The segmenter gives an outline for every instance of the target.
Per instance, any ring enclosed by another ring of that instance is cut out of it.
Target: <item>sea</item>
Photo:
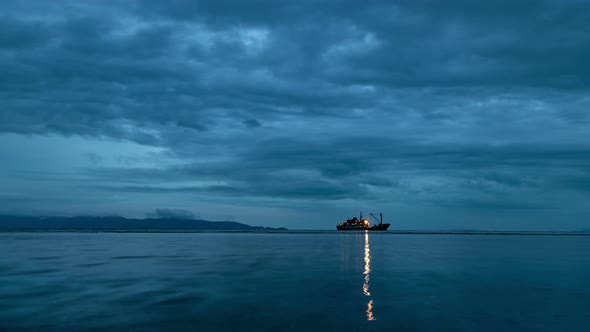
[[[185,233],[43,232],[0,232],[0,331],[396,331],[588,331],[590,327],[590,236],[413,234],[350,232],[207,232]]]

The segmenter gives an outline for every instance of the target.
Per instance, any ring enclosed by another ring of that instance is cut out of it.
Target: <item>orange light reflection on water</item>
[[[368,231],[365,231],[365,238],[364,257],[364,261],[365,265],[363,274],[365,275],[364,280],[363,288],[363,292],[365,296],[372,296],[369,290],[370,282],[370,271],[371,273],[370,262],[371,262],[370,255],[369,236]],[[372,312],[373,308],[373,300],[371,299],[368,303],[366,312],[367,316],[367,320],[371,321],[375,319]]]
[[[369,296],[371,295],[369,291],[370,273],[370,251],[369,242],[368,231],[365,231],[365,237],[364,258],[364,264],[365,262],[364,270],[363,274],[365,275],[364,280],[363,289],[364,295]]]
[[[373,310],[373,300],[370,300],[367,305],[367,311],[366,309],[367,319],[368,321],[372,321],[375,320],[372,310]]]

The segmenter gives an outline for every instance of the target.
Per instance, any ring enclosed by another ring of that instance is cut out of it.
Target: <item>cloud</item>
[[[249,120],[244,120],[243,123],[246,127],[251,128],[257,128],[262,126],[262,125],[258,120],[254,119],[247,119]]]
[[[138,0],[83,4],[75,1],[27,2],[9,0],[0,4],[0,69],[0,135],[64,137],[76,142],[115,142],[162,150],[149,163],[127,158],[128,150],[105,149],[103,153],[83,151],[87,165],[70,170],[68,176],[59,177],[61,184],[86,192],[84,196],[100,201],[120,194],[139,203],[146,196],[173,199],[182,195],[194,199],[247,202],[253,206],[279,201],[284,207],[350,201],[354,204],[430,204],[434,206],[494,206],[498,209],[568,201],[572,203],[586,199],[589,135],[590,37],[585,31],[590,17],[590,5],[585,1],[505,1],[483,4],[464,0],[399,2],[381,1],[299,1],[295,3],[258,0],[243,4],[232,1],[175,1],[171,3]],[[13,167],[43,171],[41,164],[28,161]],[[29,178],[21,173],[15,180],[34,187]],[[40,182],[37,189],[52,190]]]
[[[170,209],[160,208],[151,213],[147,213],[148,217],[154,218],[171,219],[194,219],[199,217],[190,211],[181,209]]]
[[[343,139],[313,144],[305,139],[266,141],[251,147],[246,153],[238,154],[231,160],[200,162],[162,169],[108,169],[94,170],[89,173],[97,182],[118,180],[111,186],[100,185],[97,189],[113,192],[208,195],[223,200],[229,198],[254,197],[287,201],[297,200],[310,202],[342,200],[354,200],[361,202],[396,200],[401,202],[449,206],[462,206],[467,209],[482,206],[509,208],[556,207],[560,202],[547,199],[544,195],[548,187],[577,190],[579,183],[568,187],[552,184],[563,176],[581,172],[590,166],[590,156],[587,149],[575,149],[568,151],[561,147],[537,151],[535,146],[512,145],[499,147],[470,145],[443,148],[437,145],[422,145],[395,140],[384,140],[378,137],[360,139],[352,137]]]

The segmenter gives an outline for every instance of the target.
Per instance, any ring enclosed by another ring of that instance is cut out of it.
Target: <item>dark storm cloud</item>
[[[356,199],[360,201],[389,199],[398,195],[405,199],[418,195],[420,202],[448,207],[527,209],[542,209],[558,206],[560,202],[531,202],[519,195],[539,194],[549,187],[572,191],[588,188],[582,184],[588,181],[583,172],[590,168],[590,150],[555,147],[539,150],[534,146],[466,146],[444,147],[413,144],[409,142],[363,137],[354,137],[315,143],[303,140],[282,140],[266,141],[251,147],[246,153],[237,154],[232,161],[199,163],[164,170],[142,169],[104,169],[88,173],[99,182],[118,180],[114,185],[97,188],[114,192],[161,193],[209,193],[221,196],[234,197],[239,196],[289,199],[322,200]],[[201,180],[204,185],[188,187],[184,185],[157,187],[153,183],[180,183]],[[384,190],[389,194],[380,198]],[[225,185],[209,185],[213,182]],[[434,180],[421,182],[429,178]]]
[[[0,46],[4,49],[10,49],[17,50],[28,49],[38,47],[43,45],[50,40],[52,36],[46,24],[37,21],[25,22],[11,17],[3,16],[0,20]]]
[[[232,1],[174,2],[166,5],[151,1],[143,3],[140,12],[173,20],[192,21],[197,20],[219,29],[234,25],[270,28],[277,38],[273,41],[273,53],[285,55],[281,50],[291,50],[293,58],[281,63],[266,62],[266,64],[281,69],[298,65],[295,55],[310,62],[297,68],[296,74],[308,74],[307,69],[339,83],[367,82],[397,87],[402,86],[494,85],[588,87],[589,69],[585,60],[590,53],[590,44],[588,38],[588,4],[584,1],[504,1],[482,4],[469,1],[398,1],[371,1],[362,3],[351,1],[305,1],[292,4],[269,1],[257,1],[239,5]]]
[[[537,206],[533,201],[558,205],[546,196],[549,187],[582,201],[588,192],[590,104],[588,93],[590,82],[590,4],[586,1],[500,1],[483,3],[464,0],[446,1],[263,1],[143,1],[83,2],[65,1],[7,1],[0,4],[0,133],[52,135],[133,142],[162,149],[175,163],[136,167],[105,165],[109,161],[95,154],[91,169],[80,170],[85,180],[68,179],[70,185],[106,192],[197,195],[223,198],[269,198],[289,201],[390,200],[448,206],[506,208]]]
[[[246,127],[253,128],[261,127],[262,125],[258,120],[254,119],[247,119],[249,120],[244,120],[243,123]]]
[[[302,108],[341,106],[338,99],[349,105],[359,102],[359,95],[346,98],[351,92],[337,89],[356,84],[369,84],[391,88],[422,86],[497,86],[586,87],[590,71],[585,61],[590,51],[585,2],[504,2],[476,6],[468,2],[371,2],[362,5],[355,2],[304,2],[298,5],[259,1],[243,6],[233,2],[177,1],[165,5],[150,1],[120,7],[116,15],[102,16],[96,5],[83,10],[58,12],[51,23],[23,17],[5,17],[2,46],[17,47],[21,52],[7,64],[29,68],[29,83],[35,77],[52,86],[59,85],[69,93],[61,97],[69,101],[72,86],[95,89],[87,92],[107,103],[106,96],[115,97],[108,103],[132,108],[122,102],[138,101],[144,107],[151,101],[157,103],[143,113],[157,113],[183,100],[171,100],[183,93],[199,99],[188,101],[184,107],[200,109],[215,106],[238,108],[250,99],[271,109],[279,103]],[[248,77],[247,85],[240,82],[241,75],[249,75],[256,70],[267,70],[274,77]],[[267,36],[258,50],[249,50],[248,43],[257,43],[256,29]],[[46,46],[34,52],[28,50],[27,45]],[[268,88],[284,77],[286,85]],[[174,90],[171,96],[161,96],[165,88]],[[219,90],[219,100],[213,101],[212,90]],[[117,114],[135,119],[134,112]],[[16,78],[28,73],[19,70]],[[313,87],[321,87],[321,97]],[[298,84],[313,84],[302,89]],[[333,92],[325,89],[335,85]],[[153,98],[158,92],[162,98]]]

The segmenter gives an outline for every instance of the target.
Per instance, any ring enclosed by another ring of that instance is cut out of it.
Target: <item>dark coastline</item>
[[[260,226],[252,226],[245,224],[232,221],[212,221],[196,219],[182,218],[157,218],[135,219],[116,216],[112,217],[93,217],[89,216],[67,217],[51,217],[17,216],[0,215],[0,231],[98,231],[121,232],[145,232],[149,231],[156,232],[174,231],[178,232],[191,231],[269,231],[273,230],[277,231],[286,230],[285,228],[275,228]]]

